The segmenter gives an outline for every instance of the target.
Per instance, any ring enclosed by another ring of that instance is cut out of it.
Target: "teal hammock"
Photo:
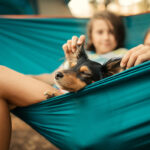
[[[13,15],[22,14],[26,15],[29,14],[27,15],[35,14],[34,9],[33,9],[31,4],[32,2],[28,0],[0,0],[0,14],[3,15],[1,14],[7,15],[11,15],[15,14]]]
[[[115,75],[96,82],[88,86],[79,92],[66,94],[46,100],[37,104],[22,108],[17,108],[11,112],[23,120],[59,148],[63,150],[83,150],[81,149],[91,150],[149,150],[150,146],[150,63],[149,61],[142,64]],[[64,43],[74,35],[78,36],[85,33],[85,29],[88,19],[62,18],[48,18],[42,19],[38,18],[26,19],[20,19],[0,18],[0,64],[11,68],[25,74],[32,74],[49,73],[55,69],[64,61],[64,57],[62,49],[62,44]],[[143,14],[141,15],[124,17],[124,21],[127,33],[126,47],[131,48],[143,42],[144,35],[150,24],[150,14]]]

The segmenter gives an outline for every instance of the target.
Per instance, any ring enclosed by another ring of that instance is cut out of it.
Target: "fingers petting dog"
[[[85,52],[84,47],[84,43],[80,45],[77,45],[76,50],[76,51],[67,50],[69,49],[66,43],[63,47],[65,53],[66,59],[66,60],[68,63],[70,68],[76,65],[79,59],[82,58],[83,60],[83,58],[87,59],[88,58]]]

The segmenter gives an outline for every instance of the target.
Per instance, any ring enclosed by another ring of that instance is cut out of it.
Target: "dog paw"
[[[45,91],[44,94],[45,95],[47,99],[61,95],[63,94],[58,91],[52,91],[54,92],[49,91]]]

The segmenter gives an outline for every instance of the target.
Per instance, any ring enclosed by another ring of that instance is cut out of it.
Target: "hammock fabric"
[[[138,150],[149,149],[150,145],[150,74],[150,62],[145,62],[145,63],[94,83],[88,86],[82,90],[76,93],[70,93],[49,99],[37,104],[22,108],[17,108],[12,112],[26,122],[46,138],[62,150],[79,150],[83,149],[96,150]],[[63,52],[61,49],[62,44],[73,35],[79,35],[85,33],[85,26],[88,19],[62,18],[45,18],[20,19],[0,18],[0,44],[1,42],[0,64],[5,65],[20,72],[27,74],[36,74],[50,72],[57,68],[61,64],[63,56]],[[150,14],[145,14],[141,15],[125,17],[124,20],[127,31],[127,36],[126,47],[129,48],[141,43],[144,36],[145,32],[150,25]]]
[[[31,1],[30,3],[29,0],[20,0],[22,1],[18,0],[0,0],[0,12],[1,16],[3,14],[7,15],[6,14],[10,15],[15,14],[35,14],[35,13],[31,5]]]

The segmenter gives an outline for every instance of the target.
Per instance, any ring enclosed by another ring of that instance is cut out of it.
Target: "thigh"
[[[43,94],[47,91],[55,92],[57,90],[55,89],[49,85],[41,81],[17,72],[8,68],[4,66],[0,66],[0,95],[2,98],[7,99],[9,103],[19,106],[25,106],[36,103],[42,101],[46,99],[46,96]]]

